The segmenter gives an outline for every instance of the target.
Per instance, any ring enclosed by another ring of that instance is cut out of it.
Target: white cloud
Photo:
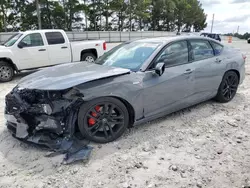
[[[203,7],[208,17],[207,19],[208,27],[204,30],[206,31],[210,31],[212,19],[212,15],[214,14],[215,15],[214,26],[214,32],[223,33],[225,33],[236,32],[238,25],[240,28],[239,32],[241,33],[250,32],[250,15],[249,11],[250,5],[250,0],[222,0],[218,2],[219,1],[213,0],[201,0],[201,3],[203,3]]]
[[[232,1],[230,2],[232,3],[249,3],[249,0],[234,0]]]
[[[203,6],[209,6],[217,4],[220,4],[222,2],[218,0],[202,0],[199,2],[201,2]]]

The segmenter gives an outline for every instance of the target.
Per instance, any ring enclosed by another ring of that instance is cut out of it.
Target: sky
[[[208,25],[206,29],[204,31],[210,32],[211,31],[212,19],[214,13],[214,23],[213,32],[220,33],[230,33],[237,32],[238,25],[239,27],[239,33],[242,34],[246,33],[246,32],[250,33],[250,0],[200,0],[203,6],[204,10],[207,15],[207,21]]]

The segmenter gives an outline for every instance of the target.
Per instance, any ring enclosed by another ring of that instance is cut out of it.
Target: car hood
[[[0,52],[9,52],[9,49],[6,47],[2,45],[0,45]]]
[[[36,89],[43,90],[62,90],[70,88],[80,84],[96,80],[113,76],[117,76],[125,74],[130,73],[129,69],[120,68],[107,66],[90,63],[84,62],[79,62],[75,63],[69,63],[55,66],[48,68],[42,70],[27,76],[20,80],[18,84],[18,88]]]

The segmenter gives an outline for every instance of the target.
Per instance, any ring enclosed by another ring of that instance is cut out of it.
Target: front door
[[[19,61],[18,67],[20,70],[25,69],[37,68],[40,67],[47,66],[50,64],[47,47],[44,44],[44,42],[40,33],[33,33],[27,35],[19,42],[21,47],[23,48],[21,48],[17,46],[13,49],[13,53],[18,57]]]
[[[193,75],[194,68],[190,62],[189,64],[189,52],[188,48],[187,41],[181,41],[170,44],[166,47],[157,57],[153,64],[157,64],[157,62],[164,62],[166,67],[163,75],[161,76],[156,75],[153,70],[146,71],[143,83],[144,89],[144,116],[147,117],[153,116],[157,114],[164,113],[169,113],[180,109],[186,107],[190,105],[189,99],[194,93],[194,73]]]

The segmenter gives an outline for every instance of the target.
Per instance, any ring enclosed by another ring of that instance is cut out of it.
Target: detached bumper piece
[[[14,88],[12,92],[7,95],[5,100],[6,102],[5,117],[7,121],[7,128],[11,131],[13,136],[18,139],[23,141],[45,146],[59,154],[66,154],[63,163],[68,164],[78,160],[88,160],[92,149],[92,147],[88,146],[89,141],[88,141],[76,134],[75,127],[77,116],[77,110],[79,106],[83,101],[79,94],[76,90],[56,91],[49,91],[31,90]]]

